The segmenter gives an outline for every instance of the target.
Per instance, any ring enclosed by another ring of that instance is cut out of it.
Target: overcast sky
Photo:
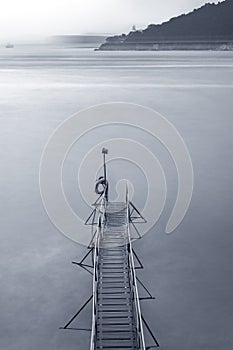
[[[209,1],[201,0],[42,0],[38,1],[32,0],[7,0],[1,2],[0,21],[0,39],[34,36],[44,36],[60,34],[101,33],[115,33],[128,32],[134,23],[139,28],[144,28],[150,23],[159,23],[184,12],[187,12],[202,5]],[[219,0],[210,0],[216,4]]]

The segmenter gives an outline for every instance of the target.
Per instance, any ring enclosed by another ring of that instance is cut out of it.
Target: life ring
[[[95,191],[98,195],[102,195],[105,191],[106,189],[106,192],[108,188],[108,184],[107,180],[106,180],[102,177],[100,177],[97,181],[95,187]],[[101,185],[101,189],[100,187]]]

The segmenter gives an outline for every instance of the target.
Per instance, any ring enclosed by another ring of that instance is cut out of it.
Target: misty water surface
[[[135,245],[145,267],[144,272],[138,272],[156,298],[153,302],[143,302],[143,312],[164,350],[215,349],[229,349],[233,347],[232,332],[233,312],[232,247],[233,243],[232,190],[233,167],[232,162],[233,52],[96,52],[92,49],[43,46],[16,45],[14,49],[0,48],[0,99],[1,209],[1,327],[0,348],[6,350],[64,350],[80,350],[89,349],[89,332],[63,331],[59,329],[88,297],[91,292],[91,280],[88,274],[71,265],[70,261],[81,258],[86,249],[69,240],[56,230],[48,218],[41,201],[38,180],[40,158],[46,141],[55,128],[72,114],[91,105],[114,101],[122,101],[141,104],[155,109],[173,123],[184,139],[190,152],[194,169],[195,183],[193,197],[188,213],[182,223],[172,235],[165,235],[164,230],[174,203],[177,187],[177,176],[170,158],[161,145],[143,134],[122,129],[106,130],[81,140],[81,144],[73,149],[67,161],[65,172],[65,189],[74,209],[78,211],[81,205],[76,182],[76,171],[82,156],[96,140],[101,140],[110,132],[113,136],[130,135],[149,145],[160,159],[167,177],[168,187],[168,197],[165,209],[156,227]],[[145,199],[139,185],[144,181],[143,175],[129,167],[128,171],[139,190],[135,200],[138,206]],[[117,179],[125,164],[111,165],[109,170],[114,183]],[[80,327],[90,326],[90,306],[80,318]],[[83,215],[88,214],[90,209],[83,207]]]

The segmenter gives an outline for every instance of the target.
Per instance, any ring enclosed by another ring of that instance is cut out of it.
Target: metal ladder
[[[140,310],[136,282],[129,232],[128,209],[127,202],[107,202],[100,212],[102,213],[102,219],[98,236],[96,249],[94,270],[93,307],[94,313],[93,317],[95,321],[92,328],[92,344],[91,349],[97,349],[114,350],[125,349],[144,350],[145,348]]]
[[[106,222],[103,235],[100,239],[100,246],[98,266],[98,280],[97,293],[98,297],[97,306],[97,336],[96,349],[137,349],[136,342],[136,330],[134,320],[134,314],[130,281],[128,257],[127,245],[128,241],[127,232],[127,212],[125,203],[108,203],[106,207]]]

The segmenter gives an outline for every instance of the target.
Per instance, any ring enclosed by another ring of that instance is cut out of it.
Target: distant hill
[[[123,34],[118,36],[108,37],[105,43],[99,48],[103,50],[124,49],[155,49],[174,49],[186,49],[190,47],[200,49],[206,47],[206,48],[221,49],[233,49],[233,0],[226,0],[217,4],[211,3],[213,4],[208,3],[198,9],[196,9],[187,14],[183,14],[159,25],[151,24],[144,30],[132,31],[127,35]]]

